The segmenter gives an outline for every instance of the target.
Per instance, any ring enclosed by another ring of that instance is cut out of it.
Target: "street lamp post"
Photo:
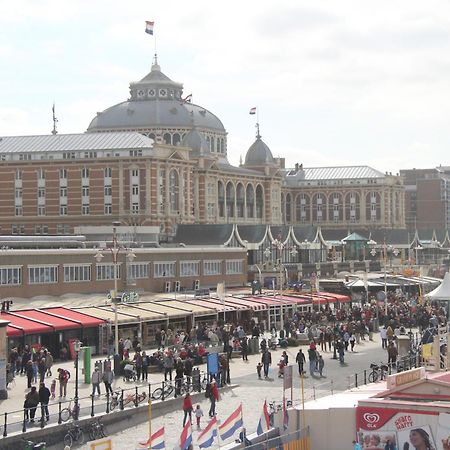
[[[131,262],[134,260],[135,256],[131,249],[122,246],[118,243],[117,234],[117,228],[120,224],[120,222],[113,222],[112,235],[112,246],[102,249],[98,249],[97,253],[95,256],[97,262],[101,262],[104,257],[103,252],[109,250],[111,254],[113,265],[114,293],[111,296],[111,300],[114,306],[114,315],[115,337],[115,346],[114,350],[116,356],[119,351],[118,308],[117,302],[118,302],[117,294],[118,296],[118,257],[121,252],[126,252],[127,259]]]
[[[79,416],[79,400],[78,385],[79,381],[78,377],[79,357],[79,352],[81,349],[82,343],[78,340],[74,343],[75,357],[75,385],[74,406],[74,420],[78,420]]]

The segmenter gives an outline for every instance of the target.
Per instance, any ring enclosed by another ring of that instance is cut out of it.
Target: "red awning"
[[[282,296],[281,298],[284,300],[289,301],[293,303],[303,305],[310,304],[312,303],[312,299],[311,297],[303,296]]]
[[[326,297],[331,299],[331,302],[336,302],[347,303],[351,301],[351,299],[349,296],[341,294],[326,292],[319,292],[318,294],[321,296]]]
[[[226,301],[227,301],[234,304],[235,305],[245,305],[249,307],[251,309],[256,311],[261,310],[266,310],[268,306],[264,303],[259,302],[255,301],[255,299],[247,297],[246,298],[228,297],[227,296]]]
[[[29,335],[45,333],[54,332],[54,328],[50,326],[37,321],[30,320],[26,318],[7,313],[1,313],[0,318],[9,321],[12,325],[17,327],[23,330],[23,334]],[[9,329],[14,328],[9,326],[7,328],[7,334]]]
[[[48,313],[47,317],[51,318],[51,315],[55,315],[60,316],[65,319],[80,323],[82,327],[95,327],[105,323],[106,321],[81,312],[70,309],[63,307],[51,307],[49,308],[43,308],[39,310],[43,312]],[[74,328],[78,328],[75,325]]]
[[[231,311],[235,309],[234,308],[225,306],[218,300],[207,299],[207,300],[196,299],[194,300],[187,300],[186,303],[200,306],[205,307],[212,308],[219,312],[227,311]]]
[[[50,315],[38,310],[20,310],[12,312],[16,315],[26,318],[35,320],[49,325],[53,327],[55,331],[58,331],[70,329],[76,329],[81,328],[80,324],[63,318]]]
[[[268,306],[277,306],[291,304],[285,300],[283,300],[279,297],[254,297],[253,299],[258,302],[260,302]]]
[[[10,325],[7,325],[7,337],[11,337],[22,336],[23,334],[23,333],[22,329],[16,328]]]

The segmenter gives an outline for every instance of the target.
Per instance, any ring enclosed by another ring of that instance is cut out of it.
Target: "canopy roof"
[[[450,274],[448,271],[445,275],[441,285],[429,293],[428,292],[427,297],[433,300],[446,300],[450,301]]]

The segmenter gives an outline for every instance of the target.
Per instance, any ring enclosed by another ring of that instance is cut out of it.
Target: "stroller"
[[[137,377],[137,373],[133,364],[126,364],[124,367],[124,373],[123,380],[126,381],[136,381]]]

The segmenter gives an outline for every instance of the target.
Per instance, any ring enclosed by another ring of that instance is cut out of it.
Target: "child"
[[[278,376],[280,378],[282,378],[284,375],[285,360],[282,358],[278,364],[279,369]]]
[[[259,380],[260,379],[262,379],[261,375],[262,369],[263,366],[261,362],[258,362],[258,363],[256,367],[257,372]]]
[[[199,404],[196,407],[195,414],[197,426],[197,429],[200,430],[200,422],[202,415],[203,417],[203,412]]]

